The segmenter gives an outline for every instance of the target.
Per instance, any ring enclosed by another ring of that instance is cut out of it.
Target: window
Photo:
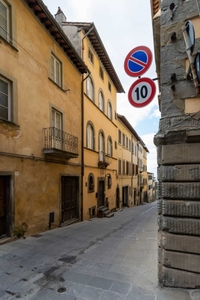
[[[91,64],[94,64],[94,56],[92,51],[91,50],[90,48],[88,51],[88,56],[89,60],[93,63]]]
[[[118,174],[121,174],[121,160],[119,158],[118,163]]]
[[[62,65],[60,61],[52,54],[51,57],[51,78],[57,85],[61,87],[62,83]]]
[[[118,130],[118,143],[121,144],[121,132],[122,131]]]
[[[52,109],[52,127],[54,127],[58,129],[62,130],[62,113],[61,113],[58,111],[54,109]]]
[[[107,174],[108,185],[108,189],[110,189],[112,185],[112,178],[110,174]]]
[[[104,113],[104,99],[103,94],[100,90],[99,95],[99,109],[103,111]]]
[[[100,131],[99,136],[99,153],[100,151],[103,155],[105,151],[104,150],[104,135],[102,131]]]
[[[125,170],[126,172],[125,167],[125,162],[124,159],[122,165],[123,163],[123,169],[122,172],[124,176],[125,174]]]
[[[129,149],[129,141],[127,136],[126,139],[126,149]]]
[[[52,111],[52,122],[51,120],[52,128],[52,144],[54,148],[58,149],[62,149],[63,144],[62,131],[62,113],[61,113],[53,108]]]
[[[86,145],[87,148],[94,150],[94,131],[93,126],[90,122],[87,126],[86,137],[87,138]]]
[[[0,77],[0,118],[9,121],[11,121],[12,115],[11,98],[11,82],[7,80],[2,77]]]
[[[99,70],[99,75],[102,80],[104,80],[104,73],[102,67],[100,65]]]
[[[86,83],[86,92],[88,97],[93,101],[94,101],[94,87],[92,79],[89,77],[88,76]]]
[[[88,177],[88,193],[94,192],[94,176],[91,172]]]
[[[125,148],[125,134],[123,134],[123,145]]]
[[[132,143],[132,154],[134,154],[134,143]]]
[[[111,121],[112,119],[112,107],[110,101],[108,101],[108,108],[107,106],[108,113],[108,117]]]
[[[108,80],[108,88],[110,92],[111,90],[111,84]]]
[[[10,10],[7,4],[2,0],[0,0],[0,36],[1,36],[8,41],[10,41],[11,40],[10,35],[10,25],[9,27],[10,21]]]
[[[112,156],[112,141],[111,137],[108,137],[107,148],[107,154],[110,156]]]

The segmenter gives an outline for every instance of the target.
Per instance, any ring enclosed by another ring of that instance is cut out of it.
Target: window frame
[[[0,30],[0,36],[8,42],[10,42],[12,40],[11,35],[11,9],[7,2],[3,1],[5,0],[0,0],[0,4],[1,2],[2,4],[6,9],[6,19],[5,17],[6,22],[6,26],[5,30],[3,27],[3,30],[5,34],[1,34],[1,27]],[[2,17],[3,18],[4,18],[3,14]]]
[[[105,100],[104,102],[104,96],[102,91],[99,91],[98,104],[99,109],[103,112],[104,112],[104,104]],[[101,94],[101,98],[100,96]]]
[[[0,107],[6,107],[7,111],[7,118],[0,117],[1,120],[3,120],[11,122],[13,121],[13,113],[12,96],[12,82],[8,79],[0,75],[0,80],[7,84],[7,96],[6,94],[7,99],[7,106],[6,106],[2,104],[0,104]],[[0,94],[4,94],[5,96],[5,93],[2,91],[0,91]]]
[[[102,67],[100,65],[99,68],[99,74],[100,78],[104,81],[104,72]]]
[[[53,82],[61,88],[62,88],[63,84],[62,83],[62,62],[54,55],[55,54],[51,52],[51,60],[50,64],[51,68],[50,77]],[[57,75],[56,72],[57,71],[56,67],[56,63],[58,63],[59,68],[58,72],[59,74],[58,81],[56,76]],[[52,64],[52,60],[53,58],[53,62]]]
[[[108,136],[107,143],[107,155],[111,157],[112,157],[113,153],[113,149],[112,140],[111,136]]]
[[[86,93],[89,98],[94,102],[94,84],[92,78],[89,76],[86,81]]]
[[[93,65],[94,65],[94,53],[93,52],[89,47],[88,52],[88,58]]]
[[[112,105],[110,101],[111,100],[108,100],[107,107],[107,115],[110,120],[112,120]]]
[[[94,131],[94,127],[92,123],[90,122],[87,123],[86,132],[86,147],[91,150],[95,150],[95,144]],[[92,131],[89,131],[90,130]]]

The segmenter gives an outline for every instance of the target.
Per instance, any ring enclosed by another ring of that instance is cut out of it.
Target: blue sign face
[[[134,60],[129,59],[128,64],[129,70],[131,70],[133,72],[138,72],[142,71],[145,67],[148,61],[148,57],[146,52],[140,50],[136,52],[131,55],[131,56],[133,59]]]
[[[137,77],[143,74],[147,71],[151,64],[152,60],[152,54],[150,50],[150,49],[144,46],[139,46],[130,51],[127,56],[124,63],[124,68],[126,72],[129,76],[136,77]]]

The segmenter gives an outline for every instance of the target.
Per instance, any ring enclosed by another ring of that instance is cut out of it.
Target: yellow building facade
[[[147,171],[146,159],[148,150],[139,136],[128,121],[124,116],[117,114],[118,140],[118,193],[118,207],[128,206],[129,207],[143,203],[145,199],[147,188],[146,177]]]
[[[81,56],[90,71],[90,75],[84,78],[84,146],[84,161],[83,184],[83,219],[88,219],[97,215],[100,207],[106,206],[111,210],[116,208],[117,174],[117,128],[116,109],[117,93],[122,93],[124,91],[100,37],[93,23],[85,23],[67,22],[64,13],[59,9],[55,17],[58,22],[75,47],[77,51]]]
[[[28,227],[27,234],[32,234],[65,224],[81,217],[81,166],[82,162],[81,149],[82,143],[81,122],[82,118],[81,93],[82,74],[88,72],[87,68],[44,4],[42,0],[7,0],[0,0],[1,7],[0,54],[0,237],[12,236],[14,227],[26,223]]]

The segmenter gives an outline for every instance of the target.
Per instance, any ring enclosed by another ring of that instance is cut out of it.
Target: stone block
[[[192,183],[178,182],[174,182],[172,183],[162,183],[162,190],[161,194],[162,198],[177,199],[188,199],[186,200],[193,199],[200,199],[200,183]]]
[[[174,216],[185,217],[200,218],[200,204],[199,200],[198,202],[175,200],[162,200],[162,213],[163,215]]]
[[[182,165],[164,166],[160,166],[158,169],[158,176],[159,180],[166,181],[190,181],[200,181],[200,165],[196,164],[197,165]]]
[[[161,155],[160,159],[161,159],[163,165],[178,164],[180,163],[185,164],[187,163],[192,164],[197,163],[197,165],[200,161],[200,150],[199,152],[200,147],[200,143],[195,143],[191,144],[183,144],[167,145],[161,146]]]
[[[160,218],[160,229],[162,230],[170,233],[181,234],[189,235],[200,236],[200,219],[193,219],[183,218],[179,218],[167,217],[163,216],[161,217]]]
[[[200,286],[200,274],[179,270],[174,269],[170,268],[163,267],[162,272],[162,282],[164,286],[171,287],[190,288],[199,288]]]
[[[159,243],[161,243],[163,248],[167,250],[184,252],[200,254],[200,238],[196,236],[176,235],[164,232],[162,234],[162,242]]]
[[[163,250],[162,257],[162,264],[167,267],[169,267],[175,269],[179,269],[192,272],[199,273],[200,275],[200,255],[192,254],[188,253],[184,253],[169,251]]]

